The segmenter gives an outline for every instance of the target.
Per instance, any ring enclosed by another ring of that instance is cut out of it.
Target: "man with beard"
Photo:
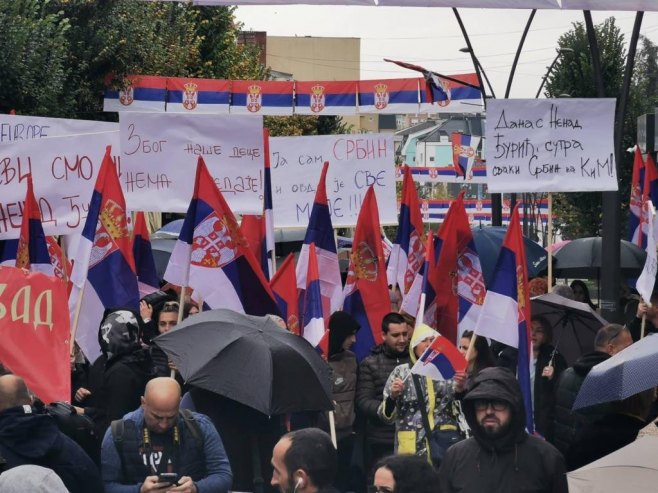
[[[271,485],[279,488],[281,493],[339,493],[332,485],[335,478],[337,467],[337,454],[328,434],[317,428],[308,428],[289,433],[283,436],[274,448],[272,458],[273,474]]]
[[[477,375],[463,400],[462,407],[473,436],[454,445],[448,449],[440,468],[440,492],[445,493],[459,492],[464,493],[495,492],[506,493],[525,492],[568,493],[564,458],[552,445],[537,437],[528,435],[525,429],[525,414],[522,396],[517,380],[509,370],[502,368],[485,368]]]

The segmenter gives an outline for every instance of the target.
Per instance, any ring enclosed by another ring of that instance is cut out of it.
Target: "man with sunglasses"
[[[520,387],[514,375],[507,368],[484,368],[474,379],[470,389],[463,399],[462,407],[473,436],[454,445],[448,449],[440,468],[440,492],[476,493],[486,491],[492,493],[512,493],[528,491],[551,493],[564,493],[568,491],[564,458],[552,445],[537,437],[529,435],[526,431],[525,411]]]

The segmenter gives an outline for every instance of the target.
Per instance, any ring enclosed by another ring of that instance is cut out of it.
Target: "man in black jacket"
[[[508,369],[492,367],[481,370],[474,379],[471,388],[463,399],[462,407],[473,436],[454,445],[448,449],[439,471],[441,493],[478,493],[486,491],[492,493],[512,493],[530,491],[541,493],[568,493],[564,458],[552,445],[537,437],[528,435],[525,429],[525,413],[521,391],[515,376]]]
[[[0,455],[6,462],[6,467],[10,468],[27,464],[38,465],[52,469],[62,480],[68,490],[72,493],[103,492],[103,486],[99,472],[93,462],[75,442],[60,431],[53,417],[43,414],[36,414],[31,406],[32,400],[24,381],[19,377],[12,375],[0,376]]]
[[[377,411],[383,399],[383,392],[387,379],[395,367],[409,361],[408,347],[409,337],[409,329],[403,317],[397,313],[389,313],[383,318],[382,327],[385,342],[372,349],[371,354],[362,361],[359,367],[359,374],[356,391],[356,402],[358,410],[366,421],[366,471],[370,471],[372,467],[380,458],[393,454],[395,430],[395,426],[384,423],[379,417]]]
[[[630,345],[633,341],[629,330],[618,324],[609,324],[599,329],[594,340],[595,350],[580,357],[573,366],[564,371],[557,383],[555,392],[554,431],[553,443],[566,457],[570,447],[583,427],[602,417],[609,409],[608,403],[573,411],[572,408],[584,380],[594,366],[606,360],[613,355]]]

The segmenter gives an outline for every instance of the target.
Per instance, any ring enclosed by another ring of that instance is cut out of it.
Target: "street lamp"
[[[489,88],[490,93],[493,98],[496,98],[495,93],[484,69],[473,51],[467,47],[464,47],[459,49],[460,52],[465,53],[470,53],[474,61],[476,66],[476,70],[478,70],[483,76]],[[483,87],[483,93],[486,98],[486,95]]]
[[[567,53],[574,53],[574,50],[570,48],[560,48],[556,50],[556,55],[549,67],[547,67],[547,73],[542,77],[542,81],[535,97],[535,100],[539,98],[542,90],[555,65],[560,57],[561,56]]]

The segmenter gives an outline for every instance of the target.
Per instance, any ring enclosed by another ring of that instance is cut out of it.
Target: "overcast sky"
[[[361,79],[414,77],[415,73],[384,62],[383,58],[398,59],[414,63],[447,75],[474,71],[469,55],[458,50],[466,45],[451,9],[438,8],[318,6],[243,6],[236,10],[236,18],[243,23],[246,30],[265,31],[271,36],[361,37]],[[497,96],[503,97],[515,52],[529,15],[530,10],[501,10],[461,9],[460,14],[473,43],[475,52],[491,81]],[[548,66],[555,56],[555,50],[559,36],[570,29],[572,22],[584,21],[582,11],[562,11],[538,10],[526,40],[512,88],[511,98],[534,97]],[[629,42],[635,16],[634,12],[593,12],[594,23],[598,23],[613,15]],[[641,32],[658,45],[658,12],[645,13]],[[340,53],[336,53],[331,60],[340,60]]]

